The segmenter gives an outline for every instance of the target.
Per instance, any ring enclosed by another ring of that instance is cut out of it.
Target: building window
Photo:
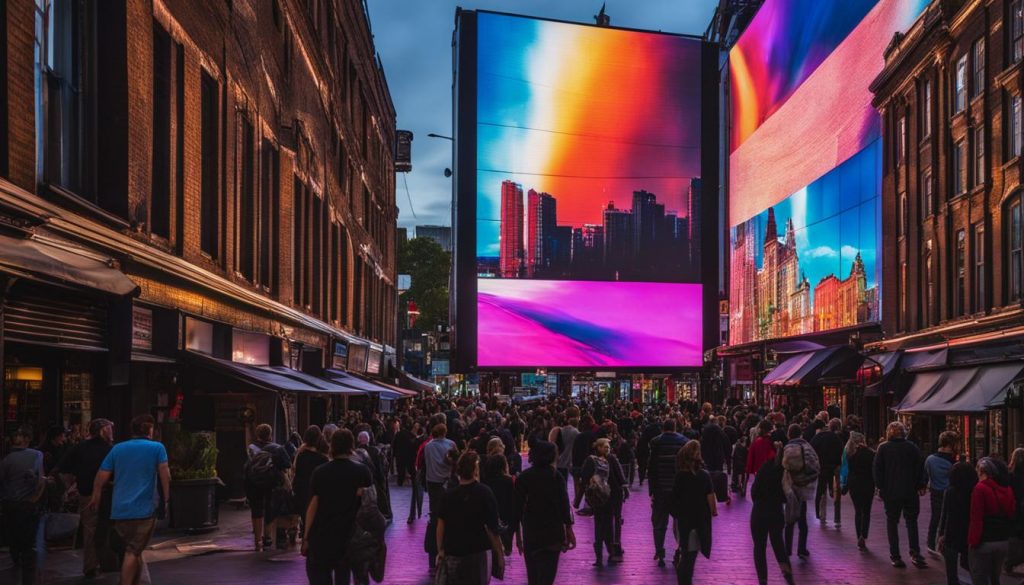
[[[954,113],[962,112],[966,107],[967,99],[967,55],[965,54],[958,59],[956,65],[954,85]]]
[[[1009,27],[1011,51],[1010,55],[1012,63],[1018,63],[1024,56],[1024,2],[1021,0],[1013,0],[1010,4],[1010,25]]]
[[[932,85],[930,79],[925,79],[922,84],[921,129],[922,139],[930,136],[932,129]]]
[[[985,80],[985,52],[984,35],[976,40],[973,46],[972,52],[973,56],[973,79],[972,96],[975,97],[981,95],[986,87]]]
[[[975,312],[981,312],[987,309],[985,258],[985,229],[984,224],[980,223],[974,226],[972,248],[974,263],[973,261],[974,306]]]
[[[171,101],[172,41],[167,31],[154,20],[153,25],[153,61],[152,158],[150,217],[150,229],[153,234],[169,239],[170,231],[171,155],[172,138],[171,133]]]
[[[900,331],[906,330],[907,326],[907,262],[903,261],[900,265],[898,279],[899,310],[898,327]]]
[[[219,164],[218,139],[219,115],[218,82],[203,70],[201,82],[201,201],[200,217],[201,239],[201,250],[214,259],[218,258],[219,242],[219,199],[218,178]]]
[[[898,219],[898,237],[903,238],[907,235],[908,227],[908,202],[907,195],[905,192],[900,194],[897,221]]]
[[[925,265],[926,297],[926,303],[925,326],[930,326],[934,324],[935,306],[935,286],[934,277],[933,258],[931,253],[929,252],[926,258]]]
[[[309,301],[313,313],[319,316],[323,316],[321,301],[322,297],[322,268],[324,257],[322,246],[324,225],[323,220],[323,210],[325,206],[321,198],[314,194],[312,198],[311,247],[311,256],[307,259],[311,267],[311,294]]]
[[[935,213],[935,209],[934,192],[931,167],[927,167],[922,173],[921,184],[922,200],[924,217],[929,217]]]
[[[907,150],[907,119],[905,114],[899,118],[897,133],[897,166],[902,166],[906,160]]]
[[[1022,124],[1022,99],[1020,95],[1014,95],[1011,99],[1010,111],[1009,114],[1010,130],[1009,134],[1010,138],[1009,144],[1010,158],[1014,158],[1020,156],[1022,152],[1022,143],[1024,143],[1024,136],[1022,136],[1022,128],[1024,128],[1024,124]]]
[[[1024,288],[1024,199],[1018,192],[1008,205],[1008,252],[1009,271],[1008,294],[1009,300],[1017,302],[1021,301]]]
[[[975,150],[974,165],[974,181],[976,186],[984,185],[986,179],[985,156],[986,147],[985,142],[985,134],[983,125],[975,128],[974,135],[975,136],[974,143]]]
[[[304,183],[296,176],[294,180],[293,193],[293,223],[292,227],[293,235],[292,243],[293,255],[292,259],[293,281],[293,303],[298,306],[303,306],[303,293],[305,288],[303,284],[305,251],[305,224],[306,195]]]
[[[238,271],[248,281],[254,281],[255,234],[257,221],[256,213],[255,170],[255,138],[253,125],[245,114],[239,112],[238,155],[237,161],[239,177],[236,185],[238,240]]]
[[[279,152],[269,140],[264,139],[261,148],[259,221],[259,269],[258,280],[261,285],[269,288],[275,297],[279,292],[278,265],[275,259],[280,247],[278,223],[278,212],[280,208],[280,161]]]
[[[349,276],[350,272],[349,267],[349,251],[348,232],[344,225],[341,225],[339,239],[339,265],[340,273],[338,279],[340,290],[340,304],[339,323],[344,324],[349,323]]]
[[[965,297],[966,293],[966,235],[965,230],[961,229],[956,232],[955,243],[955,272],[956,278],[954,296],[954,316],[960,316],[964,314],[967,306]]]
[[[954,144],[952,156],[952,168],[953,176],[952,187],[954,196],[966,192],[966,152],[964,140],[960,140]]]

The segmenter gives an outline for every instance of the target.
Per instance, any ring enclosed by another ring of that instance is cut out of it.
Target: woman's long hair
[[[1011,473],[1019,473],[1024,470],[1021,466],[1024,466],[1024,448],[1016,448],[1012,453],[1010,458],[1009,469]]]
[[[699,440],[689,440],[678,452],[676,458],[676,467],[678,471],[683,471],[694,474],[704,467],[701,452],[701,446]]]
[[[851,431],[849,439],[845,447],[846,455],[848,459],[854,455],[859,447],[866,447],[866,438],[862,433],[855,431]]]

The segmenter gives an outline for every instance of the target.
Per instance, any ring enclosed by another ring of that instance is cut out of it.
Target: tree
[[[451,265],[451,256],[436,241],[426,238],[412,238],[401,244],[398,253],[398,273],[411,275],[411,288],[402,296],[405,301],[415,301],[420,312],[416,322],[416,329],[433,329],[442,324],[447,325],[449,313],[449,277]]]

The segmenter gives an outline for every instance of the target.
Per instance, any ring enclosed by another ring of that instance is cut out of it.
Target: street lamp
[[[428,133],[428,137],[443,139],[451,141],[455,140],[451,137],[434,133]]]

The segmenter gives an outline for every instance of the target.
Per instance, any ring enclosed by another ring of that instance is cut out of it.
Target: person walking
[[[732,481],[731,489],[741,497],[745,497],[747,492],[747,486],[749,479],[746,469],[747,458],[748,454],[748,438],[745,434],[738,437],[732,449]]]
[[[1010,546],[1004,567],[1007,573],[1011,573],[1014,567],[1024,561],[1024,446],[1015,449],[1011,455],[1009,467],[1010,483],[1017,501],[1017,516],[1014,533],[1010,536]]]
[[[977,464],[978,483],[971,493],[970,514],[967,541],[971,577],[973,585],[998,585],[1009,546],[1009,539],[1013,532],[1016,515],[1016,499],[1009,483],[1009,473],[1004,464],[992,457],[982,457]]]
[[[672,492],[677,468],[676,457],[680,450],[689,441],[676,431],[676,420],[667,417],[662,424],[662,433],[649,442],[649,456],[647,466],[648,489],[651,500],[652,512],[651,520],[653,528],[655,551],[654,559],[660,568],[665,566],[665,539],[672,508]]]
[[[970,568],[968,557],[968,530],[970,522],[970,510],[972,493],[978,481],[977,472],[972,464],[965,462],[958,462],[952,468],[948,477],[949,484],[944,494],[937,531],[936,545],[943,556],[945,568],[947,585],[962,585],[958,574],[960,566],[969,572]]]
[[[817,518],[824,526],[827,522],[827,502],[826,495],[833,496],[833,520],[835,528],[841,528],[841,494],[837,488],[838,482],[838,473],[841,462],[844,444],[840,435],[842,428],[842,423],[840,419],[834,418],[829,420],[826,427],[815,435],[810,441],[818,457],[821,468],[815,498],[815,513]]]
[[[306,559],[306,572],[310,585],[349,585],[352,568],[347,560],[348,545],[356,526],[356,520],[364,490],[373,485],[372,474],[367,467],[353,460],[352,456],[355,440],[353,434],[347,429],[339,429],[332,433],[330,447],[331,460],[321,465],[314,470],[310,480],[309,501],[305,515],[301,553]]]
[[[428,439],[419,422],[414,422],[413,427],[413,446],[414,453],[413,457],[411,485],[412,489],[408,519],[406,524],[411,524],[418,518],[422,516],[423,498],[426,486],[425,466],[422,453]]]
[[[502,450],[487,456],[483,464],[481,482],[490,488],[495,497],[498,508],[498,515],[503,527],[500,535],[505,555],[508,556],[512,554],[513,536],[517,534],[516,519],[514,477],[510,474],[507,460]],[[500,439],[494,439],[501,445]]]
[[[808,558],[810,553],[807,547],[808,537],[807,512],[807,503],[813,500],[817,492],[817,483],[820,472],[820,466],[815,449],[802,437],[800,425],[794,423],[789,426],[787,434],[789,440],[782,449],[781,465],[784,469],[783,488],[787,499],[786,514],[785,540],[788,555],[792,555],[795,529],[799,528],[797,555],[802,559]]]
[[[959,436],[954,431],[944,431],[938,436],[939,444],[938,450],[925,459],[923,472],[930,498],[931,512],[927,535],[927,550],[933,554],[938,554],[936,543],[937,528],[942,509],[943,495],[948,486],[949,476],[950,471],[956,462],[959,440]]]
[[[759,584],[764,585],[768,584],[767,547],[770,543],[786,583],[790,585],[794,583],[792,568],[784,541],[783,531],[785,526],[784,507],[786,500],[782,482],[785,473],[776,458],[764,463],[756,475],[751,490],[751,497],[753,504],[750,521],[754,550],[754,562]],[[740,439],[745,441],[746,437]]]
[[[700,442],[702,450],[702,458],[709,473],[712,477],[713,485],[719,502],[731,503],[728,487],[728,477],[725,472],[730,454],[730,445],[728,437],[720,425],[717,417],[709,416],[701,431]]]
[[[105,485],[112,480],[114,484],[112,496],[111,518],[114,523],[114,528],[124,544],[125,552],[121,570],[121,585],[137,585],[146,570],[143,553],[148,545],[154,529],[156,520],[157,482],[158,477],[166,507],[170,499],[170,474],[166,449],[163,445],[153,439],[155,421],[151,415],[139,415],[131,421],[132,439],[113,446],[102,462],[96,475],[89,507],[96,509],[99,505]]]
[[[400,430],[396,433],[392,443],[392,451],[394,456],[396,472],[396,482],[399,487],[403,486],[407,476],[414,485],[416,480],[415,466],[416,450],[418,446],[413,429],[413,420],[406,416],[402,421]]]
[[[710,475],[704,468],[699,440],[692,440],[678,450],[677,457],[677,472],[673,481],[671,496],[671,504],[672,515],[676,522],[679,544],[676,554],[676,569],[678,585],[692,585],[696,559],[699,553],[709,559],[712,542],[712,517],[717,516],[717,503]]]
[[[885,508],[891,565],[897,568],[907,567],[900,555],[898,523],[902,515],[906,523],[910,554],[913,564],[919,567],[926,567],[926,561],[920,553],[917,520],[920,508],[919,496],[924,487],[923,463],[920,451],[916,445],[906,439],[907,431],[902,422],[894,421],[888,425],[886,432],[887,440],[878,447],[873,465],[873,475]]]
[[[436,528],[440,504],[444,495],[445,485],[451,477],[452,473],[451,457],[450,453],[456,449],[455,443],[447,437],[447,425],[439,423],[432,426],[431,439],[423,447],[423,463],[425,471],[425,477],[429,499],[429,520],[425,536],[425,549],[428,555],[429,568],[433,569],[438,555],[438,544],[435,538],[437,532]]]
[[[639,485],[643,485],[644,481],[647,477],[647,466],[649,461],[650,449],[650,442],[662,432],[662,428],[655,419],[644,426],[638,440],[637,448],[638,472]]]
[[[572,471],[574,479],[574,490],[573,507],[579,510],[579,515],[588,516],[593,513],[587,505],[580,509],[586,485],[582,480],[582,467],[592,453],[593,442],[598,438],[594,417],[587,413],[581,419],[579,433],[574,441],[572,453]]]
[[[847,474],[841,488],[848,493],[854,506],[855,518],[855,530],[857,538],[857,546],[862,551],[866,550],[866,541],[869,531],[871,510],[875,493],[875,485],[873,475],[873,465],[875,452],[867,446],[865,437],[861,432],[851,431],[849,439],[845,448],[845,455],[847,463]]]
[[[82,532],[83,575],[89,580],[98,576],[100,569],[100,552],[107,553],[103,557],[112,556],[107,543],[107,522],[103,522],[104,526],[99,528],[100,520],[102,516],[110,517],[111,492],[108,488],[101,496],[101,505],[96,507],[89,506],[91,499],[96,476],[103,461],[112,448],[114,427],[111,421],[100,417],[89,422],[89,439],[74,445],[57,465],[56,469],[61,475],[66,475],[65,484],[77,486],[80,521]]]
[[[17,429],[12,438],[11,451],[0,463],[0,507],[3,519],[3,533],[15,567],[21,569],[21,585],[30,585],[36,582],[37,555],[36,544],[40,510],[38,504],[46,485],[43,452],[29,448],[32,438],[32,429],[23,425]]]
[[[776,453],[775,442],[771,436],[774,427],[770,421],[766,419],[760,422],[756,428],[756,437],[751,444],[748,453],[746,467],[746,471],[749,476],[756,474],[766,461],[775,459]]]
[[[311,495],[311,482],[314,471],[321,465],[329,461],[328,456],[320,451],[320,444],[323,439],[319,426],[311,425],[306,430],[303,436],[303,443],[299,448],[295,457],[293,485],[295,510],[299,515],[300,521],[304,522],[306,511]],[[304,524],[300,529],[301,534],[305,534]]]
[[[291,460],[284,448],[272,441],[273,429],[269,424],[259,424],[255,430],[255,441],[247,447],[248,458],[244,468],[245,486],[246,497],[249,503],[256,552],[262,551],[273,543],[272,536],[276,533],[273,529],[275,516],[273,493],[285,484],[285,474],[291,467]]]
[[[609,555],[608,563],[622,562],[622,555],[616,537],[615,525],[621,515],[625,482],[621,467],[616,457],[610,453],[611,449],[609,438],[600,438],[595,441],[593,454],[586,461],[581,472],[581,477],[588,505],[594,513],[594,538],[595,566],[599,567],[603,566],[603,549],[607,549]]]
[[[575,418],[569,418],[566,423],[560,427],[553,428],[549,437],[549,441],[555,444],[558,450],[557,467],[559,473],[563,476],[568,486],[568,481],[572,467],[573,459],[573,452],[576,439],[580,433],[576,425],[580,422]]]
[[[459,485],[445,493],[439,507],[437,525],[438,563],[444,563],[446,578],[443,585],[488,585],[491,575],[488,560],[488,553],[493,550],[501,550],[500,534],[502,530],[499,521],[497,502],[491,489],[480,482],[480,458],[475,451],[469,450],[461,455],[456,465]],[[504,571],[504,554],[494,555],[493,562],[498,565],[496,572],[502,575]]]
[[[576,544],[569,498],[565,483],[555,469],[556,447],[552,442],[537,442],[529,454],[530,468],[522,472],[515,482],[517,524],[522,526],[522,539],[517,541],[517,547],[525,559],[528,585],[553,585],[556,578],[560,554],[574,548]]]

